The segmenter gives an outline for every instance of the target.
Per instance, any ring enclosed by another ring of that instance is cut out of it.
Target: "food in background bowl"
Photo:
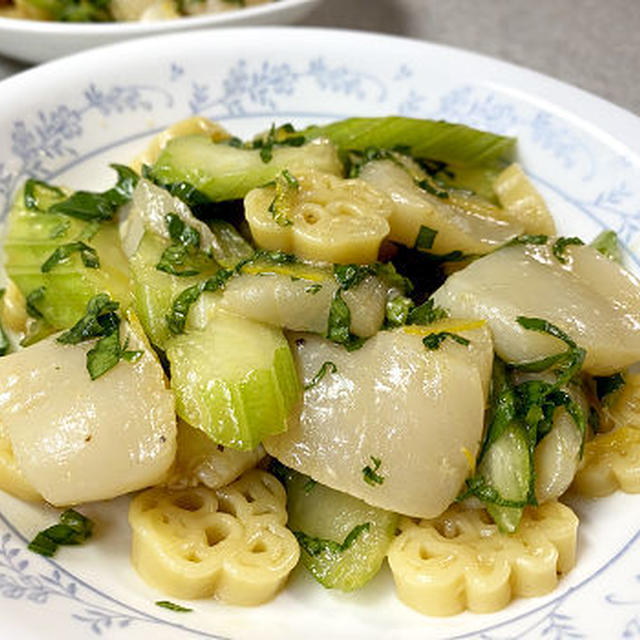
[[[50,21],[75,22],[149,21],[162,20],[224,12],[267,3],[274,0],[12,0],[0,2],[0,16]]]

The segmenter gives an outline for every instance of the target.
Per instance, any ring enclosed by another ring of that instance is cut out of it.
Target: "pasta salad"
[[[4,241],[6,280],[0,312],[0,488],[21,498],[65,508],[58,523],[36,535],[29,548],[52,556],[59,545],[84,543],[95,525],[73,507],[133,492],[129,511],[134,569],[160,594],[184,600],[213,597],[230,604],[258,605],[273,599],[299,562],[327,589],[361,590],[388,561],[400,600],[417,611],[437,616],[500,610],[513,598],[547,594],[575,564],[578,518],[561,500],[568,490],[592,497],[640,490],[640,377],[629,369],[640,359],[640,283],[624,266],[615,233],[604,232],[592,240],[559,236],[544,200],[515,160],[515,140],[452,123],[396,117],[350,119],[299,130],[284,123],[243,142],[215,123],[198,117],[174,124],[128,165],[114,164],[116,184],[105,192],[90,192],[28,179],[15,196]],[[179,611],[189,608],[162,599],[157,603]]]

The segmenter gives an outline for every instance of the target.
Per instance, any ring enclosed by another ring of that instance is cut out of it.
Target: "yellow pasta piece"
[[[556,587],[558,574],[564,574],[574,566],[578,519],[569,508],[557,502],[549,502],[535,509],[527,509],[516,534],[501,533],[483,510],[467,510],[455,505],[438,518],[417,523],[405,519],[401,525],[401,533],[392,544],[388,556],[399,598],[406,604],[422,613],[439,616],[455,615],[466,609],[475,612],[493,612],[505,607],[514,596],[532,597],[548,593]]]
[[[3,432],[2,425],[0,425],[0,489],[21,499],[27,501],[39,501],[42,499],[39,493],[35,489],[24,477],[16,461],[8,436]]]
[[[226,603],[240,605],[257,605],[272,599],[283,585],[299,559],[299,548],[295,537],[285,526],[287,515],[285,507],[286,495],[282,486],[275,477],[263,471],[253,469],[229,486],[214,491],[203,487],[174,491],[155,487],[133,498],[129,512],[129,521],[133,530],[132,561],[139,574],[151,585],[172,596],[185,599],[214,597]]]
[[[306,259],[340,263],[368,263],[376,260],[381,242],[389,232],[388,218],[392,210],[392,202],[387,196],[360,179],[343,179],[329,174],[316,171],[305,171],[278,177],[273,186],[260,187],[249,192],[244,201],[247,221],[255,241],[262,248],[285,251]]]
[[[585,445],[583,460],[572,485],[575,490],[583,495],[590,497],[600,497],[608,495],[619,489],[628,493],[640,493],[640,430],[626,425],[611,432],[598,434]]]
[[[231,138],[230,134],[219,124],[201,116],[193,116],[177,122],[160,133],[153,138],[145,150],[132,161],[131,167],[140,174],[143,165],[153,165],[168,142],[175,138],[190,135],[199,135],[210,139],[215,142],[220,142]]]

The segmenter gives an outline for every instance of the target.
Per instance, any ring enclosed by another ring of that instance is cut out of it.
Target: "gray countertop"
[[[302,24],[307,25],[359,29],[407,36],[455,46],[490,55],[534,69],[592,92],[640,115],[640,0],[325,0]],[[26,68],[23,64],[0,57],[0,79]]]

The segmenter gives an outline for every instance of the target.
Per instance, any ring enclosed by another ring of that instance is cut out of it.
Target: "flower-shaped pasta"
[[[607,433],[598,434],[585,445],[583,460],[572,485],[575,490],[588,497],[600,497],[608,495],[619,489],[628,493],[640,493],[640,429],[626,426]]]
[[[294,536],[286,527],[285,491],[276,478],[262,470],[251,470],[234,483],[216,491],[201,487],[172,492],[163,488],[152,488],[134,498],[130,506],[129,520],[133,530],[132,560],[136,569],[147,582],[174,597],[189,599],[213,596],[229,604],[256,605],[270,600],[283,585],[299,558],[299,548]]]
[[[344,179],[325,173],[311,171],[290,173],[286,171],[276,178],[274,185],[255,189],[248,193],[245,199],[246,218],[256,243],[263,248],[294,253],[301,258],[339,263],[367,263],[376,260],[381,242],[390,233],[387,218],[391,215],[392,203],[388,197],[361,179]]]
[[[557,575],[567,573],[574,565],[578,519],[569,508],[557,502],[549,502],[535,509],[527,509],[516,534],[501,533],[483,510],[464,510],[456,505],[436,519],[414,522],[406,519],[402,531],[391,546],[388,557],[400,599],[409,606],[423,613],[440,616],[457,614],[465,609],[476,612],[489,612],[501,609],[515,596],[537,596],[551,591],[557,585]]]

